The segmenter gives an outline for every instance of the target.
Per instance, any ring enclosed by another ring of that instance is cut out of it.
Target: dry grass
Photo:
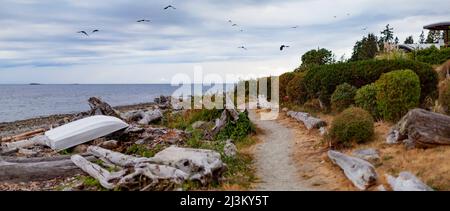
[[[435,190],[450,190],[450,146],[445,146],[429,149],[418,149],[406,150],[403,145],[389,145],[385,144],[385,138],[392,124],[384,122],[377,122],[375,125],[375,134],[374,139],[365,144],[357,145],[351,148],[342,150],[349,155],[355,149],[374,148],[379,150],[381,159],[381,163],[377,164],[376,169],[380,177],[379,184],[389,187],[385,178],[385,174],[390,174],[396,177],[400,171],[410,171]],[[323,139],[316,130],[312,131],[308,131],[304,126],[293,120],[283,115],[279,121],[289,127],[296,129],[296,153],[295,157],[299,167],[301,179],[306,181],[312,185],[325,190],[357,190],[346,178],[342,171],[336,166],[330,162],[326,155],[326,151],[327,145]],[[319,117],[329,123],[333,120],[334,116],[320,114]]]

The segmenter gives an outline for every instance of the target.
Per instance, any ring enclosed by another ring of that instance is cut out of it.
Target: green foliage
[[[391,44],[394,39],[394,31],[393,33],[394,28],[392,28],[391,29],[390,24],[387,24],[385,28],[381,33],[382,36],[380,38],[380,43],[386,42]]]
[[[394,121],[398,120],[404,116],[409,110],[418,106],[420,101],[420,82],[419,78],[416,73],[410,70],[399,70],[383,74],[380,78],[375,84],[377,91],[377,109],[382,117],[387,120]]]
[[[323,48],[321,49],[315,50],[311,50],[307,52],[303,55],[301,59],[302,63],[301,67],[319,66],[322,65],[330,64],[335,62],[334,56],[332,52],[332,51]]]
[[[368,34],[368,36],[363,38],[361,41],[357,41],[353,49],[353,53],[351,58],[350,61],[356,61],[372,59],[376,56],[379,50],[378,45],[378,38],[373,34]]]
[[[158,145],[151,149],[149,149],[144,145],[136,144],[134,144],[128,148],[126,152],[126,154],[130,154],[137,155],[143,157],[148,157],[146,158],[152,157],[157,153],[162,150],[162,146],[160,145]]]
[[[440,88],[439,99],[439,103],[443,108],[445,113],[450,114],[450,79],[447,79],[442,85]]]
[[[440,31],[438,30],[430,30],[426,39],[426,43],[430,43],[430,44],[439,42],[439,39],[441,39],[442,35]]]
[[[334,93],[332,94],[331,99],[331,104],[334,111],[340,112],[349,107],[354,103],[354,98],[356,94],[357,88],[347,83],[345,83],[338,86],[337,87]]]
[[[376,98],[377,94],[377,89],[375,85],[376,84],[370,84],[365,86],[364,86],[357,90],[355,98],[355,102],[356,106],[364,109],[369,112],[374,117],[378,117],[377,106],[377,102]]]
[[[307,99],[307,93],[306,88],[304,83],[304,79],[305,73],[296,73],[295,75],[290,81],[287,85],[286,91],[287,95],[289,98],[290,102],[294,103],[301,104],[305,103]]]
[[[382,74],[385,73],[401,69],[411,69],[419,76],[421,84],[421,102],[423,102],[427,96],[431,95],[437,92],[437,88],[438,78],[437,74],[430,65],[424,63],[408,60],[368,60],[362,61],[336,64],[321,66],[313,68],[307,72],[304,79],[304,83],[310,99],[320,97],[323,103],[326,103],[326,99],[330,100],[331,95],[338,85],[345,83],[352,85],[358,88],[374,82],[379,79]]]
[[[287,86],[290,81],[295,77],[295,73],[293,72],[288,72],[281,75],[280,74],[279,81],[279,91],[280,99],[282,99],[287,96]]]
[[[230,119],[224,129],[222,129],[220,133],[217,135],[217,139],[221,140],[232,139],[236,141],[240,141],[246,137],[251,133],[255,131],[254,125],[253,124],[248,117],[249,116],[245,113],[240,113],[239,116],[239,120],[235,123],[233,123]]]
[[[450,59],[450,48],[445,48],[439,49],[434,46],[432,46],[432,47],[414,52],[410,53],[411,57],[416,60],[422,62],[435,65],[439,65],[445,62]]]
[[[329,136],[334,144],[347,146],[354,142],[358,143],[362,143],[370,140],[374,133],[374,121],[371,115],[366,111],[360,108],[353,107],[345,110],[334,119],[332,123]]]

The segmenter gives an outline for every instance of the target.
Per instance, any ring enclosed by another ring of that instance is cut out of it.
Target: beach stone
[[[87,151],[88,145],[84,144],[82,144],[77,146],[76,146],[73,151],[74,153],[78,154],[85,153]]]
[[[226,141],[226,143],[224,147],[224,154],[229,157],[233,157],[232,158],[236,157],[237,151],[237,147],[233,144],[231,139],[230,139]]]
[[[106,141],[100,144],[99,147],[101,147],[107,149],[114,149],[118,147],[118,141],[114,140],[108,140],[110,141]]]
[[[372,148],[368,148],[370,149],[365,149],[353,151],[352,155],[359,158],[370,162],[371,163],[377,163],[381,161],[381,159],[377,150]]]
[[[289,110],[289,109],[285,107],[285,108],[282,109],[283,112],[288,112]]]

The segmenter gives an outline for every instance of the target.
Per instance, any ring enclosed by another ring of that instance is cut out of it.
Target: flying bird
[[[295,29],[299,27],[300,26],[294,26],[290,28]]]
[[[246,50],[248,50],[245,46],[242,46],[238,47],[238,48]]]
[[[361,30],[366,31],[367,29],[367,27],[365,27]]]
[[[235,27],[239,26],[236,24],[231,25],[234,27],[237,26]]]
[[[228,20],[229,23],[232,23],[232,20]]]
[[[177,8],[173,7],[175,6],[169,5],[165,7],[164,10],[168,10],[167,9],[171,8],[175,10]]]
[[[80,31],[76,33],[80,33],[85,35],[88,36],[90,35],[85,31]]]
[[[281,45],[280,47],[280,51],[283,51],[285,48],[289,48],[291,46]]]
[[[337,18],[337,16],[334,16],[334,18]]]
[[[92,34],[100,31],[97,29],[94,30],[90,33]]]
[[[152,22],[149,20],[143,19],[141,20],[136,21],[140,23],[145,22]]]

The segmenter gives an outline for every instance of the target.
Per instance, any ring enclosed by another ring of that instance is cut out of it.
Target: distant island
[[[33,85],[34,86],[39,85],[43,85],[39,83],[31,83],[28,85]]]

